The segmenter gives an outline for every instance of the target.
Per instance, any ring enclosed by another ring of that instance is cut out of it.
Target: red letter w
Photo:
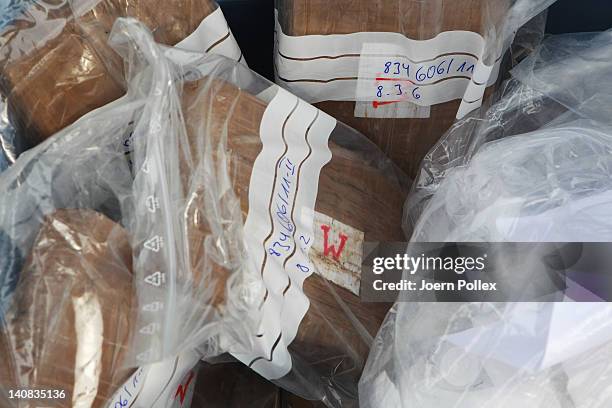
[[[340,256],[345,246],[348,236],[341,233],[339,234],[340,240],[340,244],[337,250],[333,245],[329,245],[329,232],[331,228],[329,225],[321,225],[321,229],[323,230],[324,234],[324,256],[328,256],[330,252],[335,260],[339,261]]]
[[[186,393],[192,380],[193,380],[194,374],[194,373],[195,372],[191,371],[187,380],[185,384],[179,384],[179,386],[175,395],[175,400],[177,396],[180,396],[180,402],[181,406],[183,405],[186,395]]]

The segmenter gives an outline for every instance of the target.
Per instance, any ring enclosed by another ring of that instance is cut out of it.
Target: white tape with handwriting
[[[496,81],[499,70],[501,49],[495,61],[483,62],[486,41],[480,34],[468,31],[445,31],[428,40],[413,40],[399,33],[383,32],[363,32],[348,34],[292,36],[284,34],[277,18],[275,54],[276,81],[299,96],[312,103],[324,101],[356,101],[367,102],[376,108],[394,104],[430,106],[458,99],[466,100],[459,112],[461,116],[479,106],[479,99],[469,99],[465,94],[468,88],[475,88],[471,92],[477,95]],[[422,111],[405,108],[391,115],[425,116]],[[488,75],[471,84],[476,68],[479,64]],[[377,116],[374,110],[367,116]]]
[[[178,356],[156,363],[145,365],[137,369],[130,377],[115,393],[109,402],[106,408],[190,408],[196,380],[196,372],[195,367],[199,360],[199,355],[195,352],[186,352]]]
[[[249,211],[244,226],[245,244],[250,262],[262,277],[266,290],[261,305],[263,318],[260,326],[249,340],[253,345],[251,350],[232,353],[235,357],[268,379],[279,379],[291,370],[292,360],[287,348],[296,336],[300,324],[309,307],[309,301],[302,289],[304,280],[313,273],[314,267],[309,257],[309,251],[314,241],[313,228],[314,211],[321,168],[332,158],[327,141],[337,122],[333,118],[279,87],[264,112],[260,127],[260,135],[263,147],[254,164],[249,185]]]

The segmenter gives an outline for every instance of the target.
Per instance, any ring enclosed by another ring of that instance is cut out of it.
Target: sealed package
[[[275,69],[277,83],[363,133],[372,140],[410,176],[414,175],[422,158],[454,121],[479,107],[504,71],[503,58],[518,28],[549,6],[555,0],[435,1],[405,0],[382,1],[344,0],[334,2],[305,0],[277,0],[276,20]]]
[[[608,114],[612,101],[612,91],[605,79],[612,75],[611,32],[597,34],[575,34],[549,38],[533,54],[514,69],[501,99],[486,112],[457,122],[429,154],[415,187],[415,197],[406,208],[415,225],[412,240],[420,242],[611,242],[612,224],[609,214],[612,197],[610,174],[612,164],[612,123]],[[361,407],[426,407],[437,405],[448,407],[580,407],[607,406],[611,403],[612,307],[598,299],[597,290],[588,294],[592,302],[546,302],[502,302],[444,303],[396,302],[379,333],[360,384]],[[582,264],[587,273],[595,273],[597,265],[593,259]],[[564,293],[585,289],[576,285]]]
[[[401,220],[406,181],[400,171],[365,137],[230,59],[158,45],[140,22],[120,18],[110,36],[113,49],[127,64],[127,96],[91,112],[25,154],[0,177],[0,187],[7,193],[0,198],[0,230],[19,253],[2,273],[16,288],[4,301],[2,390],[21,388],[64,389],[66,404],[120,404],[147,407],[170,407],[199,359],[229,352],[260,375],[305,398],[322,401],[329,406],[348,406],[357,399],[357,383],[371,343],[389,305],[360,303],[359,294],[364,240],[402,240]]]
[[[243,58],[219,7],[211,0],[172,0],[161,3],[151,0],[68,0],[56,1],[38,0],[24,3],[0,31],[0,91],[7,102],[10,119],[19,134],[17,150],[20,152],[39,143],[88,112],[124,95],[125,85],[122,59],[107,46],[108,35],[115,20],[119,17],[136,17],[152,30],[157,42],[198,51],[217,52],[237,60]]]
[[[113,406],[169,407],[176,398],[176,389],[202,356],[216,352],[209,340],[228,328],[240,338],[241,327],[247,324],[242,317],[238,323],[230,322],[244,307],[239,296],[229,294],[239,291],[248,275],[228,268],[227,276],[236,276],[221,285],[210,269],[227,261],[207,253],[192,257],[202,263],[197,275],[188,266],[188,249],[184,248],[178,203],[186,201],[178,175],[178,139],[185,136],[185,127],[169,61],[147,33],[142,40],[118,28],[112,48],[124,56],[131,74],[127,96],[86,116],[21,156],[1,176],[0,232],[3,255],[0,264],[2,328],[0,336],[2,406],[16,406],[24,398],[55,406]],[[222,294],[234,300],[220,308]],[[132,135],[140,135],[129,152]],[[213,217],[210,224],[221,222]]]
[[[207,138],[189,140],[196,162],[218,163],[217,176],[224,188],[204,190],[200,199],[235,193],[244,222],[240,244],[246,246],[242,261],[261,276],[265,284],[265,291],[254,298],[262,315],[261,325],[251,334],[251,348],[229,348],[233,355],[261,375],[306,398],[322,400],[331,406],[347,405],[356,399],[356,384],[372,338],[387,310],[387,304],[362,304],[359,299],[363,244],[366,240],[401,239],[402,233],[397,216],[401,217],[403,192],[401,174],[373,144],[356,132],[284,90],[256,76],[244,66],[215,63],[193,64],[183,91],[183,111],[189,135],[206,134]],[[202,224],[197,230],[206,236],[206,225]],[[189,60],[189,55],[175,55],[176,59]],[[219,172],[221,168],[231,170],[227,176]],[[228,248],[228,253],[238,253],[237,248]],[[193,242],[201,238],[194,232]]]
[[[10,122],[8,114],[8,106],[6,102],[6,98],[0,94],[0,172],[15,161],[17,155],[16,146],[19,144],[15,142],[16,134],[13,124]],[[28,2],[20,2],[4,1],[0,3],[0,30],[6,25],[10,23],[14,15],[18,14]]]
[[[255,407],[268,408],[282,408],[282,397],[280,388],[265,379],[241,363],[235,361],[215,364],[200,363],[197,379],[194,379],[195,383],[192,407],[230,408]]]

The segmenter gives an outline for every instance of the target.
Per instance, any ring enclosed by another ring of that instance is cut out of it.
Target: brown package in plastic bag
[[[361,132],[373,141],[411,177],[415,176],[421,160],[453,122],[479,106],[493,92],[496,78],[504,74],[503,54],[513,33],[506,33],[505,24],[527,16],[514,12],[515,0],[399,0],[383,1],[341,0],[331,3],[321,0],[276,0],[277,16],[275,66],[277,83]],[[534,1],[534,15],[552,1]]]
[[[46,217],[23,269],[14,296],[16,301],[7,313],[5,326],[0,334],[0,381],[4,393],[32,390],[40,394],[29,399],[39,405],[43,399],[49,406],[78,406],[105,407],[104,403],[129,375],[129,371],[121,368],[121,359],[126,350],[133,323],[133,293],[131,269],[131,252],[126,231],[106,217],[92,210],[57,210]]]
[[[93,1],[81,0],[56,2],[46,1],[32,3],[0,33],[0,80],[2,93],[7,99],[12,119],[24,140],[20,149],[32,147],[73,122],[86,113],[124,95],[125,89],[122,60],[107,44],[109,33],[115,20],[120,17],[133,17],[143,22],[154,34],[156,41],[168,45],[179,44],[198,29],[200,37],[212,36],[212,32],[227,31],[228,35],[219,34],[220,38],[206,38],[212,42],[232,42],[237,51],[235,42],[214,0],[172,0],[161,2],[153,0],[97,0]],[[190,41],[189,48],[203,47],[202,51],[208,51],[211,47],[206,44]]]
[[[250,407],[265,408],[284,408],[281,404],[281,390],[275,385],[257,374],[239,362],[232,362],[211,364],[203,362],[198,367],[197,380],[195,386],[192,407],[223,408],[246,408]]]
[[[319,260],[318,266],[325,265],[342,277],[356,273],[344,267],[345,255],[340,247],[345,226],[356,233],[345,240],[345,248],[355,244],[360,252],[363,241],[390,240],[402,240],[403,234],[397,223],[401,218],[404,193],[398,179],[393,175],[396,170],[373,145],[356,132],[338,123],[330,136],[331,161],[321,168],[315,210],[321,216],[315,216],[315,234],[329,233],[322,244],[340,251],[338,259],[321,248],[310,248],[310,258]],[[203,160],[200,148],[212,149],[215,163],[209,163],[214,167],[221,166],[229,168],[233,191],[239,199],[244,220],[249,218],[249,192],[254,186],[251,180],[257,158],[262,152],[262,139],[266,138],[259,133],[268,104],[250,93],[219,79],[209,77],[186,84],[183,97],[183,108],[192,155]],[[362,303],[351,287],[335,283],[319,270],[304,280],[302,289],[310,303],[308,311],[299,325],[299,331],[288,349],[322,378],[350,376],[356,384],[363,362],[367,356],[369,345],[364,339],[375,334],[390,305],[381,303]],[[203,223],[190,232],[192,246],[202,248],[205,237],[211,233]],[[210,194],[203,185],[198,193],[201,198]],[[206,219],[195,211],[188,219]],[[276,120],[280,125],[291,118],[279,116]],[[186,169],[182,175],[187,178],[194,173]],[[322,397],[316,394],[307,396],[313,398]],[[194,185],[192,179],[184,184]],[[244,363],[252,365],[255,359]],[[312,138],[325,136],[313,134]],[[352,239],[361,239],[353,244]],[[201,269],[194,265],[194,270]]]
[[[361,303],[359,297],[364,241],[402,240],[401,217],[406,190],[403,175],[379,149],[362,135],[228,58],[174,50],[188,65],[173,64],[143,25],[131,19],[118,19],[110,36],[114,49],[128,62],[130,87],[125,98],[94,111],[29,152],[0,177],[0,186],[8,191],[0,200],[0,228],[25,255],[47,242],[33,244],[48,216],[63,208],[89,208],[106,214],[125,228],[133,254],[132,261],[135,312],[125,359],[117,355],[117,369],[154,366],[159,379],[176,367],[192,369],[191,358],[210,357],[228,352],[264,377],[304,398],[322,401],[331,408],[356,404],[358,380],[371,343],[389,305]],[[34,300],[47,304],[66,304],[67,293],[38,293]],[[31,332],[23,340],[44,347],[45,341]],[[108,260],[92,260],[91,270],[117,256],[109,253]],[[18,289],[13,305],[26,296]],[[15,353],[20,349],[11,343],[7,346]],[[108,245],[121,244],[111,236]],[[65,372],[74,371],[69,361]]]

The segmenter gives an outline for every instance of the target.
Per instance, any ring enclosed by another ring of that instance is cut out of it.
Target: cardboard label
[[[315,273],[359,296],[361,271],[362,267],[364,233],[352,227],[333,219],[326,215],[316,212],[314,217],[315,223],[314,231],[315,235],[314,243],[310,251],[310,255],[315,268]]]

